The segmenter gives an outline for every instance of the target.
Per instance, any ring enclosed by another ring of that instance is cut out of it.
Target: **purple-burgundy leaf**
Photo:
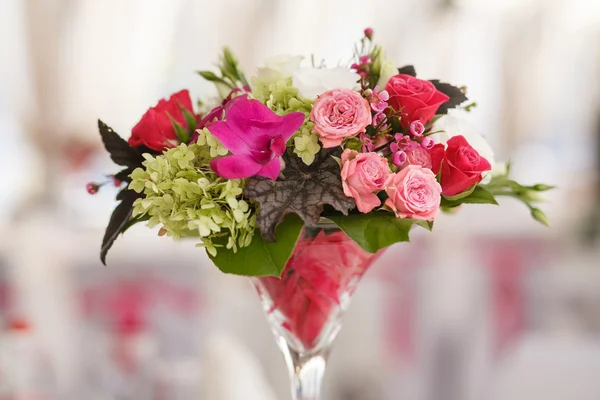
[[[315,226],[318,222],[324,206],[329,205],[346,216],[351,209],[356,207],[354,200],[345,196],[343,192],[339,166],[337,162],[332,156],[340,157],[341,149],[322,149],[317,155],[313,163],[309,167],[297,156],[288,152],[283,156],[286,166],[282,173],[277,181],[258,176],[248,179],[244,192],[247,197],[257,202],[259,206],[259,212],[257,218],[257,223],[264,238],[271,241],[275,240],[275,229],[287,213],[294,213],[301,217],[305,224],[309,226]]]
[[[143,158],[141,152],[133,148],[122,138],[108,126],[100,120],[98,120],[98,126],[101,137],[106,149],[109,153],[112,160],[117,164],[123,166],[136,168],[136,167],[140,166],[144,159]]]

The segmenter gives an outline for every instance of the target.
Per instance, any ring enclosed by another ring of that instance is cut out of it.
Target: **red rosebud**
[[[364,31],[364,32],[365,37],[372,41],[373,33],[373,29],[371,28],[366,28]]]
[[[447,95],[437,90],[433,84],[429,81],[416,78],[409,75],[399,74],[392,77],[386,85],[386,89],[390,96],[388,103],[393,109],[402,113],[401,123],[404,128],[408,128],[413,121],[420,121],[422,124],[426,124],[432,120],[440,106],[450,99]]]
[[[182,126],[187,127],[186,120],[181,108],[183,108],[193,113],[193,109],[190,95],[188,90],[183,90],[174,94],[167,100],[161,99],[156,106],[149,109],[138,123],[132,130],[132,134],[129,140],[129,144],[133,147],[145,146],[156,151],[161,151],[167,148],[175,147],[180,143],[172,123],[171,118],[176,122]]]
[[[430,151],[432,158],[434,173],[437,173],[436,168],[439,170],[441,164],[441,177],[440,181],[442,188],[442,194],[447,197],[454,196],[464,192],[474,185],[482,180],[482,173],[491,169],[490,163],[477,152],[467,141],[462,135],[455,136],[448,140],[447,145],[447,149],[443,152],[443,145],[439,144],[433,147]]]

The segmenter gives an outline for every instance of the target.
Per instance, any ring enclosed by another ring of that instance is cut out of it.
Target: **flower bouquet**
[[[397,68],[385,58],[385,51],[372,41],[373,32],[369,28],[356,48],[352,65],[329,68],[322,64],[303,67],[302,57],[280,56],[269,61],[248,81],[231,52],[225,48],[216,72],[202,71],[198,74],[215,84],[221,96],[216,103],[193,106],[189,91],[183,90],[149,109],[135,126],[127,142],[100,120],[99,131],[112,160],[123,168],[109,179],[119,188],[116,206],[104,235],[100,256],[103,263],[115,239],[136,223],[146,222],[149,227],[159,227],[158,234],[176,239],[189,237],[207,252],[213,263],[225,273],[251,276],[291,371],[295,399],[316,399],[330,346],[341,326],[341,317],[359,280],[381,252],[394,243],[408,241],[412,226],[431,230],[439,212],[451,212],[463,204],[496,204],[496,196],[511,196],[526,203],[535,219],[547,225],[545,214],[533,204],[541,198],[537,193],[551,188],[545,185],[524,186],[508,178],[509,166],[494,166],[493,153],[482,137],[474,134],[457,117],[457,112],[468,112],[476,105],[467,101],[466,90],[437,80],[421,80],[412,66]],[[103,184],[89,183],[88,192],[95,193]]]

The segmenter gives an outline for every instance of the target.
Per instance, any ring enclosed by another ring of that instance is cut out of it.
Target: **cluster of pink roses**
[[[362,146],[362,153],[352,149],[345,149],[341,157],[341,174],[344,193],[355,200],[359,211],[366,214],[382,205],[382,196],[385,200],[385,206],[395,213],[398,218],[408,218],[432,221],[439,212],[442,195],[450,197],[464,192],[482,180],[482,172],[492,169],[490,163],[473,149],[462,136],[457,136],[448,141],[447,148],[442,144],[434,145],[432,138],[427,136],[425,125],[432,121],[438,108],[449,99],[447,95],[438,91],[432,83],[407,75],[399,74],[391,78],[383,91],[366,89],[362,94],[349,89],[334,89],[320,95],[314,103],[310,116],[315,131],[320,137],[323,147],[328,148],[339,146],[346,140],[360,135]],[[395,112],[400,113],[400,124],[408,132],[376,137],[380,148],[376,149],[372,139],[365,133],[369,124],[375,126],[374,119],[384,117],[386,112],[391,114]],[[396,173],[392,172],[387,156],[398,169]]]
[[[388,198],[385,203],[399,218],[408,218],[432,221],[437,215],[440,205],[442,189],[431,169],[415,164],[409,164],[397,173],[392,173],[386,158],[372,152],[360,154],[354,150],[346,149],[342,155],[342,181],[344,193],[355,200],[359,211],[366,214],[382,204],[377,194],[383,190],[387,194]]]

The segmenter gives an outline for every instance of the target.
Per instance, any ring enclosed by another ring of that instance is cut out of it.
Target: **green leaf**
[[[129,167],[120,171],[114,175],[114,178],[120,181],[121,182],[127,182],[127,183],[131,182],[130,174],[136,169],[133,167]]]
[[[138,223],[147,221],[152,217],[148,214],[144,214],[129,219],[129,220],[124,226],[122,229],[121,233],[124,233],[130,228]]]
[[[444,196],[445,199],[452,202],[460,200],[469,196],[472,194],[477,186],[477,184],[474,184],[473,186],[466,191],[462,193],[458,194],[454,196]]]
[[[106,149],[109,153],[111,158],[116,164],[134,169],[142,164],[143,160],[141,152],[133,148],[122,138],[108,126],[100,120],[98,120],[98,127],[103,142]]]
[[[186,121],[187,129],[188,136],[191,137],[194,133],[197,127],[197,122],[196,118],[193,113],[184,107],[180,106],[182,112]]]
[[[222,272],[232,274],[248,276],[280,276],[286,264],[292,253],[301,232],[303,225],[302,220],[294,214],[288,214],[276,230],[277,240],[274,242],[267,241],[256,231],[251,243],[248,247],[239,248],[236,253],[224,247],[227,242],[227,237],[222,237],[218,239],[213,239],[214,244],[224,246],[219,248],[216,256],[208,255],[214,263]]]
[[[449,97],[448,101],[440,106],[435,114],[447,114],[449,109],[454,108],[464,102],[468,100],[467,96],[463,92],[461,89],[450,84],[441,82],[438,80],[431,80],[431,81],[437,90],[445,94]]]
[[[393,213],[387,212],[377,212],[368,214],[352,214],[347,216],[335,215],[326,217],[331,220],[351,238],[361,246],[367,252],[374,253],[395,243],[409,241],[409,232],[413,225],[418,225],[430,230],[431,225],[424,221],[418,221],[410,219],[398,219]]]
[[[445,198],[442,198],[441,207],[448,208],[456,207],[462,204],[491,204],[498,205],[497,201],[492,193],[480,185],[477,185],[469,196],[462,198],[458,200],[449,200]]]
[[[172,116],[167,113],[167,114],[171,121],[173,127],[178,138],[181,143],[188,143],[190,139],[191,135],[187,132],[185,128],[176,121]]]
[[[401,74],[409,75],[413,77],[416,77],[417,75],[415,68],[411,65],[406,65],[408,66],[405,66],[398,68],[398,73]]]
[[[106,265],[106,257],[109,250],[120,233],[121,234],[125,230],[131,217],[133,208],[133,204],[136,199],[144,196],[135,192],[132,190],[124,189],[116,196],[120,203],[114,210],[111,216],[102,241],[100,254],[100,258],[103,264]]]

